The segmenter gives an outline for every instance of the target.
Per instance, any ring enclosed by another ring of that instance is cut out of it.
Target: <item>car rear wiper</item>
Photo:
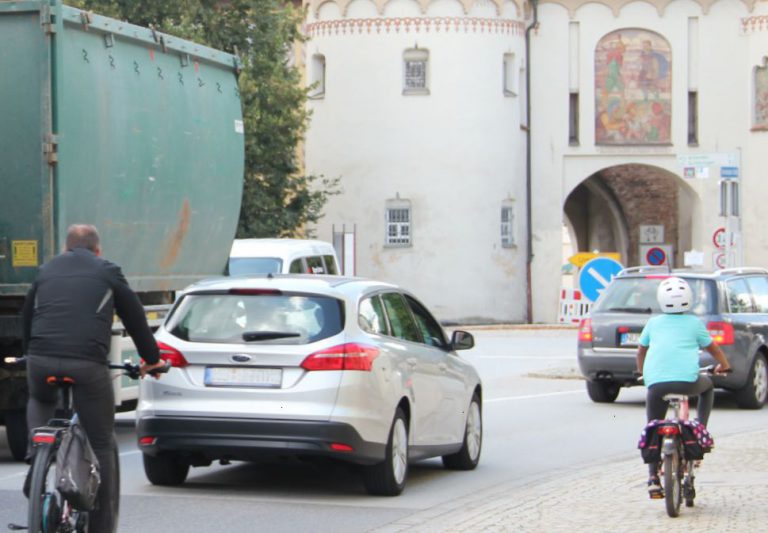
[[[242,336],[243,340],[247,342],[254,341],[279,339],[283,338],[300,337],[301,333],[291,332],[269,331],[252,331],[243,333]]]
[[[644,314],[652,314],[652,309],[648,307],[644,308],[634,307],[613,307],[608,309],[608,311],[615,312],[622,312]]]

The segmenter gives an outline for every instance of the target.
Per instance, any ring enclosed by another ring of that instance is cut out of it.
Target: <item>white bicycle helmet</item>
[[[657,299],[661,308],[664,313],[682,313],[690,310],[692,301],[692,292],[689,285],[685,280],[678,277],[670,277],[663,280],[659,285],[657,292]]]

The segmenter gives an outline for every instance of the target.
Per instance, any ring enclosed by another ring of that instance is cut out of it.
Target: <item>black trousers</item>
[[[97,500],[97,509],[89,514],[89,530],[101,533],[110,533],[116,530],[119,505],[119,469],[114,432],[114,395],[111,375],[106,364],[79,359],[29,355],[27,366],[27,377],[29,392],[27,419],[29,430],[45,425],[54,416],[57,394],[56,387],[46,384],[47,376],[68,377],[74,379],[73,402],[81,424],[99,461],[102,479]]]
[[[663,399],[666,394],[684,394],[690,396],[698,396],[697,409],[697,420],[706,427],[714,404],[714,386],[710,378],[700,374],[696,382],[667,382],[657,383],[649,387],[647,392],[646,407],[647,421],[658,419],[664,419],[669,403]],[[651,476],[657,475],[658,463],[649,463],[649,472]]]

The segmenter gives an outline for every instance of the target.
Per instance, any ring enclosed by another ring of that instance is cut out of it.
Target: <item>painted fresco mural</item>
[[[755,68],[754,81],[754,125],[753,129],[758,130],[768,130],[768,59],[765,59],[763,66]]]
[[[637,28],[626,28],[606,34],[598,43],[595,52],[596,144],[608,145],[667,144],[671,143],[671,50],[668,42],[657,33]]]

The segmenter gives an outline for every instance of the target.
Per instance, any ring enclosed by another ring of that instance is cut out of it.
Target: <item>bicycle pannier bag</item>
[[[100,483],[100,472],[98,460],[88,440],[84,430],[80,424],[75,423],[64,435],[56,457],[56,488],[62,495],[76,510],[89,511],[93,509]]]

